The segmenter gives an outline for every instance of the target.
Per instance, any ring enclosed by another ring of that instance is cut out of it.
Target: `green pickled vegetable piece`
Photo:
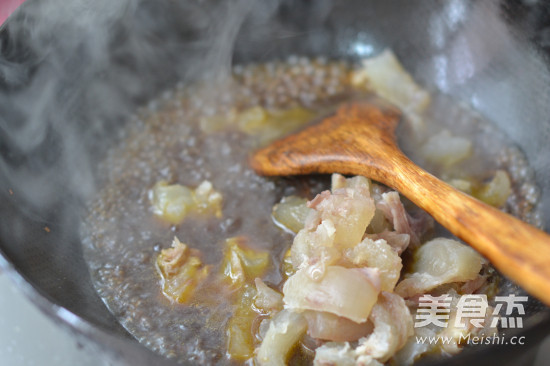
[[[493,178],[490,182],[486,184],[480,189],[474,193],[475,196],[484,202],[495,207],[502,207],[506,202],[508,198],[511,193],[511,183],[509,178],[506,172],[502,170],[498,170]]]
[[[221,267],[223,277],[235,288],[240,288],[246,283],[252,282],[255,278],[263,275],[270,264],[270,259],[268,251],[253,249],[247,246],[245,237],[236,237],[225,240],[225,252]]]
[[[199,122],[199,126],[203,132],[207,133],[211,133],[219,131],[225,128],[229,125],[234,124],[237,116],[236,110],[232,109],[224,114],[219,114],[211,116],[204,116],[200,118]]]
[[[209,181],[204,181],[194,190],[195,196],[196,211],[202,214],[211,214],[219,218],[222,216],[222,196],[219,192],[215,191],[212,185]]]
[[[205,266],[200,259],[200,251],[188,248],[188,246],[182,243],[175,237],[171,248],[162,250],[157,259],[157,266],[163,282],[162,286],[164,295],[175,302],[182,303],[187,303],[191,298],[196,288],[205,281],[210,270],[210,266]]]
[[[468,194],[472,194],[472,184],[469,180],[459,179],[451,179],[448,183],[455,188],[463,192]]]
[[[280,203],[276,204],[273,208],[272,212],[273,218],[277,224],[288,230],[296,233],[303,228],[308,214],[312,211],[307,205],[307,199],[295,196],[289,196],[282,199]]]
[[[443,129],[443,131],[430,137],[426,143],[421,147],[421,152],[425,158],[434,163],[449,167],[462,161],[472,155],[472,145],[471,141],[465,138],[452,135],[449,131]]]
[[[254,337],[251,329],[254,321],[258,314],[254,311],[253,304],[256,293],[256,289],[251,285],[245,285],[240,293],[236,308],[226,327],[227,347],[227,351],[232,358],[240,361],[244,361],[254,356]]]
[[[203,132],[208,133],[212,133],[223,129],[227,126],[233,126],[246,134],[256,136],[260,145],[263,145],[277,138],[292,132],[312,120],[315,114],[311,111],[302,107],[295,107],[287,109],[266,109],[259,106],[255,106],[238,112],[234,110],[222,114],[204,117],[200,119],[199,125]]]
[[[264,128],[267,122],[267,114],[264,108],[257,106],[244,110],[243,112],[239,113],[236,119],[238,126],[240,130],[249,134],[254,134],[260,131]]]
[[[280,110],[269,110],[264,128],[259,132],[259,145],[262,146],[272,141],[295,131],[312,120],[316,115],[311,111],[302,107],[295,107],[290,109]]]
[[[172,224],[179,224],[189,212],[195,208],[195,201],[193,191],[186,187],[181,185],[170,185],[164,181],[159,181],[153,188],[150,193],[150,197],[153,207],[154,214],[166,221]]]
[[[268,116],[269,124],[275,127],[279,130],[282,135],[287,134],[293,131],[302,126],[306,123],[310,122],[316,115],[311,111],[302,107],[295,107],[290,109],[280,110],[270,110]]]
[[[180,224],[191,213],[210,214],[220,218],[222,213],[222,196],[219,192],[215,191],[211,183],[205,180],[194,190],[182,185],[176,184],[170,185],[165,181],[159,181],[148,194],[153,207],[154,214],[163,220],[174,225]]]

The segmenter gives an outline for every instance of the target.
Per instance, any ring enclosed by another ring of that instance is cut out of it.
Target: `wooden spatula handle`
[[[393,171],[385,179],[386,183],[401,192],[417,205],[429,213],[440,223],[454,234],[465,241],[487,258],[502,273],[520,285],[530,293],[550,305],[550,235],[472,197],[454,188],[418,167],[403,155],[397,159],[403,160],[397,165],[401,168]]]

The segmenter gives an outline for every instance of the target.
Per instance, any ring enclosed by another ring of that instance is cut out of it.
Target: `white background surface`
[[[46,316],[25,297],[15,286],[11,279],[0,270],[0,366],[97,366],[103,364],[100,358],[79,346],[74,338],[66,331],[59,326],[55,324],[53,320]]]
[[[79,346],[72,336],[34,306],[15,286],[11,279],[0,271],[0,366],[97,366],[104,363],[100,356]],[[550,366],[550,336],[541,346],[535,366]]]

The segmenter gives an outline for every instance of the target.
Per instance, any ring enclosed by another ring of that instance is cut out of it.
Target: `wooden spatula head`
[[[378,99],[363,100],[344,104],[333,114],[295,134],[283,138],[258,151],[251,157],[250,162],[254,170],[260,174],[268,176],[276,176],[339,172],[346,174],[360,174],[349,165],[350,160],[359,160],[366,163],[374,169],[378,166],[385,165],[388,155],[398,150],[395,140],[395,131],[401,116],[399,110]]]

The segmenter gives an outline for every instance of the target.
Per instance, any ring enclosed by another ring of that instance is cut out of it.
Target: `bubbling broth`
[[[129,333],[147,347],[169,358],[200,363],[226,363],[247,362],[246,352],[236,355],[231,352],[232,327],[242,327],[235,319],[242,315],[242,291],[235,290],[235,282],[223,282],[229,238],[246,241],[245,249],[258,253],[268,253],[259,276],[268,287],[280,293],[290,274],[286,272],[290,247],[303,222],[296,228],[276,215],[272,208],[285,197],[294,196],[311,200],[331,186],[330,177],[321,176],[266,178],[256,175],[247,164],[248,158],[253,150],[297,129],[336,108],[341,102],[377,92],[385,98],[387,93],[371,87],[377,83],[364,81],[361,66],[339,61],[293,57],[285,61],[234,67],[232,78],[209,80],[189,86],[178,86],[137,113],[118,146],[110,152],[100,168],[101,190],[89,204],[89,214],[82,229],[85,256],[97,291],[107,306]],[[408,156],[451,184],[536,225],[541,225],[536,209],[537,193],[532,172],[520,151],[497,129],[474,112],[443,95],[433,94],[428,105],[405,116],[405,140],[400,142]],[[205,278],[172,298],[167,291],[165,273],[158,259],[174,241],[174,236],[194,250],[201,264],[192,270],[204,270]],[[221,198],[219,210],[214,214],[198,201],[181,211],[168,209],[165,203],[155,214],[155,203],[163,199],[154,188],[178,185],[177,190],[197,199],[199,187],[206,181]],[[273,313],[258,311],[248,326],[252,349],[259,348]],[[287,355],[290,363],[311,361],[316,347],[324,344],[309,335]],[[498,282],[491,269],[485,264],[483,291],[489,291]],[[428,226],[419,233],[419,241],[425,242],[436,233],[444,232],[439,226],[432,230]],[[412,253],[403,257],[404,273],[414,266]],[[242,288],[254,289],[254,278],[247,278]],[[410,132],[420,120],[425,125],[422,131]],[[408,212],[419,211],[403,199]],[[387,187],[377,186],[380,194],[391,191]],[[305,200],[290,208],[305,208]],[[451,144],[455,151],[444,151]]]

